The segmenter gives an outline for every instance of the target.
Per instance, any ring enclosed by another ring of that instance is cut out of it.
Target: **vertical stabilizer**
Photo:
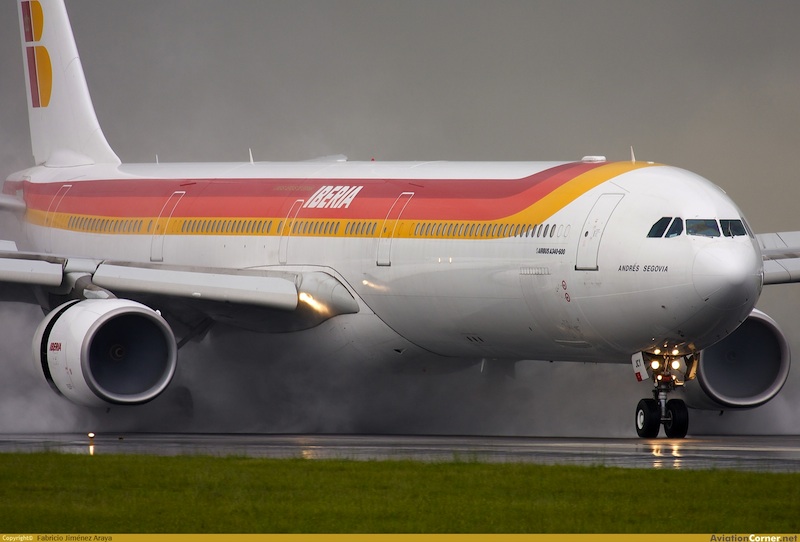
[[[32,150],[36,164],[54,167],[66,167],[98,163],[119,164],[120,160],[108,144],[97,120],[63,0],[17,0],[20,18],[23,61],[25,68]]]

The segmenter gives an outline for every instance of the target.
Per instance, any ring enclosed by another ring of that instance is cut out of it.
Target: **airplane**
[[[800,281],[800,231],[755,235],[737,205],[718,187],[691,171],[647,161],[609,161],[599,155],[568,162],[355,162],[338,155],[297,162],[190,163],[123,164],[108,143],[97,120],[63,0],[17,0],[34,166],[8,176],[0,196],[0,210],[19,216],[28,240],[24,251],[11,240],[0,241],[0,300],[38,304],[46,315],[34,334],[33,360],[38,372],[57,394],[89,409],[148,403],[167,389],[176,371],[179,349],[217,325],[233,326],[263,334],[278,334],[315,349],[321,356],[344,342],[375,364],[407,372],[446,371],[470,368],[507,373],[521,360],[631,364],[633,379],[650,384],[633,417],[638,437],[683,438],[689,431],[689,409],[753,409],[778,395],[789,374],[791,354],[786,337],[772,317],[754,308],[765,285]]]

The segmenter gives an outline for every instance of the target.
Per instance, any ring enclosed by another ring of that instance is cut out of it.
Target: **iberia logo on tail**
[[[41,4],[38,0],[22,1],[22,21],[26,46],[26,53],[32,105],[34,107],[47,107],[50,101],[52,86],[52,69],[50,56],[46,47],[36,44],[41,41],[44,22],[43,10]]]

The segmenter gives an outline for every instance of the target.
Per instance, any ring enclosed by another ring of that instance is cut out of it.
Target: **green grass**
[[[404,461],[285,460],[244,458],[128,456],[85,456],[43,453],[0,455],[0,528],[3,532],[56,533],[74,532],[137,533],[219,532],[232,533],[385,533],[499,533],[596,532],[626,533],[797,532],[800,528],[800,475],[722,471],[678,471],[461,462],[427,463]]]

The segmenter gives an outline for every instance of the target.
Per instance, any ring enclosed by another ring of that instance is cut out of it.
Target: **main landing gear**
[[[642,438],[656,438],[663,423],[665,433],[668,438],[684,438],[688,432],[689,418],[688,409],[683,400],[677,399],[667,400],[667,394],[683,384],[671,371],[680,369],[682,365],[682,358],[665,358],[653,357],[649,360],[654,386],[652,399],[641,399],[637,405],[635,419],[637,435]]]

